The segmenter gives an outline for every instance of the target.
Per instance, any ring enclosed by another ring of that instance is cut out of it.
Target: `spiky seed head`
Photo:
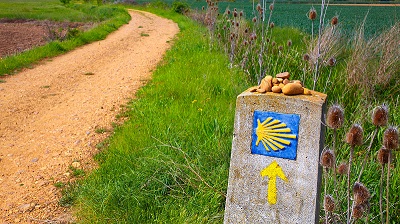
[[[270,39],[268,38],[266,38],[266,42],[269,43],[270,41]]]
[[[322,166],[326,168],[333,168],[333,167],[335,163],[335,156],[333,152],[333,151],[328,148],[326,148],[322,151],[320,161],[321,166]]]
[[[272,41],[271,45],[274,46],[276,45],[276,42],[274,41]]]
[[[270,26],[271,29],[274,28],[275,25],[273,21],[272,23],[271,21]]]
[[[235,23],[234,21],[231,21],[231,24],[232,26],[236,24]]]
[[[252,20],[255,24],[257,22],[257,18],[255,17],[254,16]]]
[[[257,4],[256,9],[259,13],[262,9],[261,5],[259,4]]]
[[[383,140],[383,144],[387,150],[394,150],[398,149],[399,135],[397,127],[392,126],[390,127],[389,127],[385,130]]]
[[[248,33],[248,28],[245,28],[244,32],[247,33]]]
[[[290,47],[292,46],[292,41],[290,40],[287,41],[287,46]]]
[[[310,55],[308,54],[304,54],[303,56],[303,60],[308,61],[310,60]]]
[[[341,128],[344,122],[344,111],[340,105],[338,104],[333,104],[333,105],[329,107],[327,114],[326,121],[327,126],[331,128],[332,129],[337,129]]]
[[[272,11],[273,11],[274,7],[274,4],[273,3],[269,5],[269,10]]]
[[[308,14],[308,18],[311,20],[315,20],[317,15],[316,10],[313,8],[311,8]]]
[[[363,144],[363,131],[362,127],[358,124],[353,124],[349,131],[347,132],[346,137],[346,143],[347,143],[351,146],[359,146]]]
[[[236,27],[239,27],[239,22],[236,22]]]
[[[238,15],[237,11],[234,11],[233,14],[234,17],[237,17]]]
[[[335,66],[336,64],[336,58],[335,57],[331,57],[327,62],[327,65],[331,67]]]
[[[369,191],[363,184],[359,182],[355,182],[353,186],[353,193],[354,201],[356,205],[360,205],[365,203],[369,200],[370,196],[370,192]]]
[[[243,42],[244,46],[247,46],[248,45],[248,41],[246,40]]]
[[[232,11],[228,10],[226,12],[229,16],[231,12]]]
[[[338,24],[338,18],[339,17],[335,16],[331,19],[331,25],[334,26]]]
[[[354,219],[358,219],[362,218],[364,211],[364,206],[360,205],[355,205],[352,210],[352,215]]]
[[[388,121],[388,108],[384,103],[383,105],[375,107],[372,114],[372,122],[374,125],[379,127],[386,126]]]
[[[348,173],[348,170],[349,168],[347,163],[344,162],[340,164],[337,169],[337,173],[341,175],[344,175]]]
[[[205,9],[205,7],[203,5],[202,8],[203,12]]]
[[[278,48],[279,51],[283,51],[283,46],[281,44]]]
[[[240,11],[239,16],[242,17],[243,15],[243,11]]]
[[[383,147],[382,145],[381,149],[378,150],[377,157],[378,162],[382,165],[387,164],[389,160],[389,156],[391,152],[391,150],[387,150],[384,145]]]
[[[238,9],[234,8],[234,12],[237,12],[237,10]]]
[[[325,195],[324,200],[324,210],[329,212],[333,212],[335,208],[335,203],[334,198],[330,195]]]

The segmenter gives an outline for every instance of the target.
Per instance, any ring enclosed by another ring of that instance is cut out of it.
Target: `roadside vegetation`
[[[48,30],[55,34],[53,40],[46,45],[37,47],[19,54],[7,56],[0,60],[0,76],[6,74],[12,74],[19,71],[20,69],[30,67],[42,59],[49,58],[59,55],[83,45],[99,40],[104,39],[108,34],[117,29],[122,25],[128,23],[130,19],[128,12],[122,6],[108,5],[78,4],[70,4],[66,5],[57,0],[29,1],[10,1],[0,0],[0,18],[17,19],[27,19],[44,20],[63,21],[78,22],[93,23],[93,27],[85,32],[75,29],[70,29],[64,39],[57,38],[56,34],[57,30]]]
[[[243,18],[239,17],[242,10],[203,3],[204,10],[189,10],[189,5],[183,1],[172,4],[158,1],[137,9],[147,10],[177,22],[181,30],[163,61],[153,73],[153,79],[137,93],[137,98],[130,103],[123,115],[129,119],[121,126],[115,126],[114,135],[97,146],[102,151],[96,156],[99,168],[71,187],[62,186],[69,203],[63,205],[73,205],[79,220],[84,223],[222,223],[227,185],[236,96],[249,87],[257,85],[262,77],[288,71],[297,79],[302,80],[305,86],[328,94],[328,108],[339,105],[343,118],[341,126],[326,120],[326,149],[323,155],[328,155],[328,163],[320,162],[324,169],[324,188],[321,198],[321,220],[336,221],[348,220],[349,215],[361,215],[352,219],[356,222],[385,223],[388,218],[392,224],[400,222],[400,189],[399,182],[400,172],[398,147],[384,155],[380,149],[388,143],[383,140],[388,127],[396,127],[400,124],[399,97],[399,54],[386,54],[398,50],[398,21],[388,25],[382,32],[370,32],[368,26],[372,20],[346,21],[344,15],[340,15],[337,22],[332,22],[336,14],[326,15],[325,29],[318,31],[320,11],[315,6],[317,18],[310,17],[311,5],[297,12],[305,17],[302,21],[308,28],[293,28],[283,27],[271,20],[264,24],[260,23],[260,12],[243,13]],[[349,209],[348,200],[359,196],[348,193],[354,187],[368,192],[368,201],[364,198],[355,211]],[[264,18],[289,17],[287,12],[275,13],[281,3],[277,3],[272,6],[266,5]],[[387,124],[377,124],[375,119],[377,106],[387,108]],[[362,127],[363,138],[356,143],[351,140],[348,133],[359,133],[358,126]],[[349,23],[359,24],[350,32],[341,30],[342,26]],[[329,157],[328,148],[334,157]],[[124,15],[121,24],[127,20]],[[223,12],[218,14],[214,8]],[[351,175],[347,172],[351,166]]]

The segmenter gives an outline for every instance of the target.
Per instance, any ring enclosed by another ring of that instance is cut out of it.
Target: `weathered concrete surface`
[[[324,129],[322,123],[322,118],[325,108],[326,94],[315,92],[311,95],[286,96],[282,94],[271,93],[259,94],[246,91],[237,97],[234,133],[231,156],[227,197],[225,211],[224,223],[294,223],[305,224],[318,222],[319,210],[319,199],[321,176],[321,170],[319,164],[319,156],[323,146]],[[254,110],[275,112],[287,114],[299,114],[300,118],[297,140],[297,155],[295,160],[284,159],[262,155],[251,154],[253,122]],[[269,203],[267,196],[270,178],[261,176],[260,172],[274,162],[277,162],[286,176],[287,182],[278,177],[276,180],[277,198],[276,204]]]

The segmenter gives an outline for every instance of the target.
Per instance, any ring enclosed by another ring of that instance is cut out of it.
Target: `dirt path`
[[[69,166],[73,165],[87,170],[93,166],[92,155],[97,152],[96,145],[108,135],[98,133],[103,129],[111,129],[111,124],[123,105],[134,96],[135,91],[149,79],[152,71],[170,45],[170,41],[179,30],[177,25],[170,21],[145,12],[131,11],[132,21],[103,40],[80,48],[69,53],[44,62],[32,69],[26,70],[16,75],[3,78],[6,82],[0,84],[0,223],[66,223],[72,218],[67,209],[58,205],[61,193],[53,184],[60,182],[66,182],[73,178]]]

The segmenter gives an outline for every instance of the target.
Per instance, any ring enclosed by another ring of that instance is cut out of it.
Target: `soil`
[[[10,55],[17,54],[34,47],[43,45],[53,40],[64,40],[67,36],[69,30],[75,29],[78,31],[84,31],[92,27],[95,24],[89,23],[67,22],[59,22],[44,20],[46,21],[39,21],[23,19],[12,19],[2,18],[0,21],[0,58]]]
[[[43,61],[31,69],[27,69],[17,74],[0,77],[4,82],[0,83],[0,223],[70,223],[75,221],[70,208],[60,206],[61,188],[57,187],[62,183],[67,183],[76,179],[70,166],[89,171],[97,166],[92,157],[99,151],[97,145],[112,133],[112,122],[120,122],[115,117],[124,110],[126,103],[134,97],[136,91],[151,78],[151,72],[161,60],[164,53],[171,46],[171,41],[179,31],[177,24],[146,12],[130,11],[132,18],[129,24],[123,26],[103,40],[82,47],[63,55]],[[12,53],[42,43],[46,32],[42,27],[19,25],[14,27],[1,24],[0,43],[1,52]],[[13,39],[22,38],[12,43],[3,44],[3,40]]]

